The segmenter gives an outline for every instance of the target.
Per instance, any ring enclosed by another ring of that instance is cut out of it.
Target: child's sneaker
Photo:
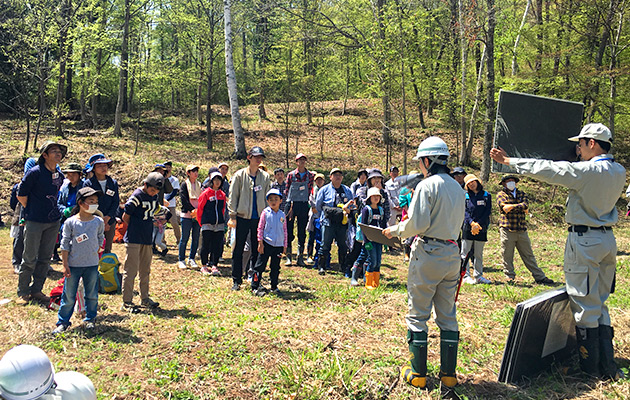
[[[146,297],[148,298],[142,299],[141,304],[142,306],[151,308],[155,308],[159,307],[159,302],[154,301],[150,298]]]
[[[272,288],[270,293],[276,296],[282,296],[282,292],[277,288],[273,289]]]
[[[469,284],[476,284],[477,282],[477,280],[476,279],[471,277],[472,276],[466,276],[464,279],[464,283]]]
[[[221,274],[219,270],[216,266],[212,266],[211,271],[211,275],[216,276],[220,276]]]
[[[187,267],[184,261],[178,261],[177,265],[180,270],[184,270],[188,268]]]
[[[165,257],[168,252],[168,248],[164,248],[160,253],[161,258],[162,257]]]
[[[132,302],[123,302],[121,309],[123,311],[127,311],[131,313],[138,313],[139,311],[138,307]]]
[[[308,257],[307,262],[307,264],[313,265],[314,263],[314,261],[312,257]]]
[[[63,324],[59,324],[61,325],[57,325],[57,326],[52,332],[53,335],[58,335],[64,332],[68,329],[68,326]]]
[[[201,274],[204,275],[210,275],[211,273],[210,269],[206,266],[203,266],[201,269]]]
[[[252,292],[255,296],[262,297],[266,295],[267,294],[267,290],[262,286],[260,286],[256,289],[253,289]]]
[[[188,266],[192,269],[198,270],[199,268],[198,264],[196,263],[194,259],[190,259],[189,257],[188,262]]]
[[[477,283],[484,284],[491,284],[492,282],[488,279],[482,276],[480,276],[476,278]]]
[[[89,321],[84,324],[84,330],[89,331],[94,330],[95,328],[95,323],[93,321]]]

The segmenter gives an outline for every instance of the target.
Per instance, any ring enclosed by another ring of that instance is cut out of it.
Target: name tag
[[[285,218],[284,217],[280,217],[280,222],[283,223],[285,222]]]
[[[257,192],[261,190],[262,190],[262,186],[258,185],[256,186],[254,186],[253,190],[255,191],[253,192]]]
[[[214,196],[210,197],[209,197],[208,201],[216,201],[216,197]]]
[[[59,174],[60,173],[56,172],[52,174],[52,179],[57,179],[59,178]]]
[[[113,190],[109,189],[107,189],[106,193],[108,196],[112,196],[116,193]]]
[[[381,215],[379,214],[375,215],[373,215],[373,219],[375,220],[379,220],[381,219]]]
[[[85,233],[84,233],[77,237],[76,238],[77,243],[81,243],[89,239],[88,235]]]
[[[477,203],[478,206],[485,206],[485,200],[478,200]]]
[[[305,190],[306,188],[306,186],[300,186],[299,189],[301,191]]]

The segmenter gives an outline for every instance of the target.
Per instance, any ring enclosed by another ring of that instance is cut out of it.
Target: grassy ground
[[[0,354],[23,342],[43,347],[58,370],[78,370],[93,379],[101,399],[383,399],[439,398],[436,379],[430,379],[431,390],[419,391],[397,381],[398,369],[406,360],[406,267],[401,255],[384,255],[380,289],[349,288],[347,279],[337,272],[321,277],[314,270],[282,267],[280,287],[285,296],[257,298],[246,291],[230,292],[229,249],[225,251],[226,263],[222,265],[222,277],[202,277],[198,272],[177,270],[173,234],[168,231],[169,254],[164,258],[153,257],[151,280],[151,295],[161,303],[161,310],[131,315],[120,311],[121,299],[119,295],[101,295],[98,325],[94,333],[85,334],[75,323],[65,336],[53,339],[49,334],[56,321],[56,314],[36,305],[18,307],[12,302],[0,307]],[[578,375],[564,375],[557,367],[516,387],[496,382],[506,338],[516,304],[548,288],[536,285],[518,260],[516,285],[508,285],[501,271],[497,229],[492,228],[485,253],[486,275],[494,284],[462,287],[458,308],[461,336],[458,367],[459,394],[472,399],[601,399],[630,397],[630,384],[627,379],[616,383],[589,381]],[[232,146],[230,134],[217,135],[215,152],[207,153],[199,129],[189,120],[158,115],[149,117],[147,125],[155,128],[144,131],[139,155],[132,157],[133,137],[113,138],[106,132],[79,132],[64,139],[71,149],[68,161],[83,160],[101,148],[118,162],[112,174],[121,181],[124,193],[129,193],[155,162],[172,158],[179,172],[192,161],[205,168],[228,156]],[[360,113],[358,107],[351,117],[328,116],[326,122],[329,129],[323,159],[315,154],[310,161],[315,169],[328,170],[335,165],[351,171],[359,166],[383,165],[384,156],[373,133],[367,141],[360,140],[376,130],[377,116]],[[533,195],[530,236],[540,265],[552,279],[563,283],[562,258],[566,230],[561,221],[561,205],[566,193],[525,179],[522,186]],[[619,246],[617,289],[608,302],[616,332],[615,344],[618,363],[627,370],[630,363],[629,258],[630,224],[624,219],[615,230]],[[15,121],[1,121],[2,176],[6,187],[19,176],[22,139]],[[265,163],[270,166],[282,165],[284,147],[271,123],[256,123],[251,116],[254,111],[245,109],[248,147],[260,142],[269,155]],[[16,278],[10,267],[10,240],[7,228],[0,232],[0,298],[15,299]],[[317,127],[299,125],[299,151],[318,154]],[[430,322],[429,375],[435,378],[439,367],[439,330]],[[61,265],[53,265],[57,272],[46,283],[49,291],[60,276]],[[493,194],[498,189],[495,176],[486,187]],[[414,131],[414,145],[429,132]],[[124,246],[115,244],[114,251],[124,260]],[[242,162],[231,160],[232,171]],[[343,135],[343,129],[356,130]],[[403,158],[397,153],[395,163]]]

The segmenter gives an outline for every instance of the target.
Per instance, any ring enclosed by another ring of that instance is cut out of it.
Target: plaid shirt
[[[284,199],[287,199],[289,194],[289,190],[293,182],[307,182],[308,188],[308,193],[312,193],[314,182],[314,178],[315,174],[307,170],[303,180],[301,177],[299,172],[297,168],[296,169],[288,173],[286,180],[286,185],[284,193]]]
[[[528,207],[528,199],[526,194],[516,188],[516,198],[512,193],[506,189],[504,189],[497,194],[497,203],[499,208],[500,214],[498,223],[500,228],[505,228],[511,231],[527,231],[526,214]],[[508,204],[513,204],[518,205],[509,213],[505,213],[503,206]]]
[[[279,183],[275,181],[271,183],[271,188],[276,189],[278,189],[283,195],[281,202],[280,208],[284,213],[286,202],[286,195],[284,195],[286,187],[286,183],[285,182]]]

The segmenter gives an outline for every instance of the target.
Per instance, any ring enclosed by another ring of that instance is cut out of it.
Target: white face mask
[[[508,190],[513,191],[516,187],[516,183],[514,181],[510,181],[506,183],[506,186]]]
[[[91,214],[94,214],[98,209],[98,204],[90,204],[89,206],[88,204],[88,209],[85,211]]]

